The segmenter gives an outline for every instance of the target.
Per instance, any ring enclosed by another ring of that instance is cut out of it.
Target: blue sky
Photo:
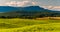
[[[60,0],[0,0],[0,6],[31,6],[31,5],[35,6],[36,5],[41,6],[45,8],[51,9],[55,9],[60,10]]]

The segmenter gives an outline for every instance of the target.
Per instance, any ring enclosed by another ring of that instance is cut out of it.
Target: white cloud
[[[28,1],[24,1],[20,2],[17,2],[17,6],[23,6],[27,4],[28,3],[30,2]]]
[[[28,1],[21,1],[17,2],[15,1],[10,1],[12,2],[8,2],[3,5],[12,6],[23,6],[32,5],[36,5],[37,3],[36,2]]]
[[[41,7],[48,9],[50,9],[54,6],[43,6]]]
[[[54,10],[60,10],[60,6],[41,6],[44,8]]]
[[[36,5],[38,3],[36,2],[32,2],[33,5]]]
[[[16,1],[11,1],[13,2],[8,2],[4,4],[8,6],[13,6],[17,4]]]

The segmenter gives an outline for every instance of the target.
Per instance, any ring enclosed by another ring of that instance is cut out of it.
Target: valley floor
[[[60,20],[49,20],[51,19],[44,20],[40,20],[28,19],[0,19],[0,32],[60,32]]]

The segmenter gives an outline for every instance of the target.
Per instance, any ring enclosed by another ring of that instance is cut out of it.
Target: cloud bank
[[[11,2],[8,2],[4,4],[4,5],[6,5],[6,6],[29,6],[29,5],[36,5],[37,4],[37,2],[31,2],[31,1],[19,1],[19,2],[16,2],[16,1],[11,1]],[[3,5],[3,4],[2,5]]]

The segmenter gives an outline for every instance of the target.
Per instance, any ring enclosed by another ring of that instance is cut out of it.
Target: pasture
[[[20,19],[16,18],[14,19],[0,19],[0,32],[60,32],[60,20],[49,20],[51,19],[44,20],[40,20],[28,19]]]

